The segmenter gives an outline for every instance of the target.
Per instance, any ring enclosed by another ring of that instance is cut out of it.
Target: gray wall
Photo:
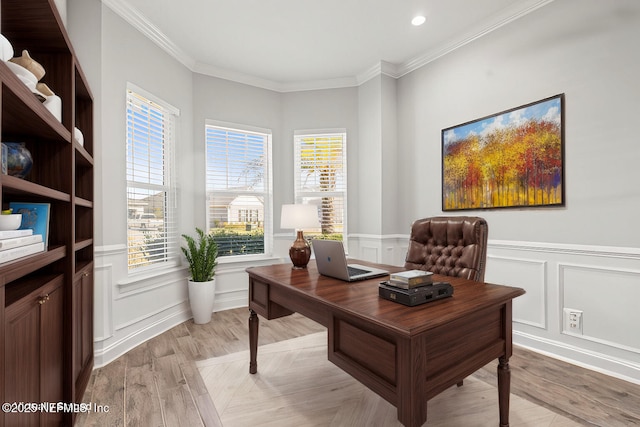
[[[192,185],[195,191],[193,199],[189,201],[196,224],[202,228],[206,223],[205,170],[205,123],[207,119],[252,126],[272,130],[273,150],[275,157],[281,145],[282,135],[282,99],[279,93],[199,74],[194,74],[193,89],[193,99],[194,117],[192,128],[195,136],[194,161],[191,166],[197,177]],[[274,188],[281,183],[274,180]]]
[[[640,205],[639,173],[640,153],[637,144],[637,116],[640,109],[640,50],[640,3],[633,0],[558,0],[396,80],[381,74],[354,88],[280,93],[193,73],[97,0],[67,0],[72,37],[96,99],[96,363],[105,363],[144,340],[188,318],[183,269],[148,276],[128,277],[126,270],[126,224],[124,106],[126,81],[132,82],[181,109],[178,158],[182,233],[204,223],[204,120],[211,119],[273,129],[275,250],[272,258],[219,266],[216,310],[247,305],[245,266],[284,260],[292,235],[279,229],[279,205],[293,201],[293,132],[297,129],[346,128],[348,133],[349,248],[352,256],[402,265],[411,221],[421,217],[441,214],[441,129],[561,93],[565,94],[566,207],[547,209],[506,209],[468,212],[486,217],[490,225],[487,281],[523,287],[528,292],[514,302],[514,342],[640,383],[640,337],[632,326],[640,323],[640,314],[634,302],[640,300],[640,229],[634,225]],[[584,311],[583,335],[568,333],[562,320],[564,307]]]
[[[357,182],[358,165],[358,155],[367,145],[367,141],[361,139],[358,124],[358,105],[356,96],[357,88],[344,88],[340,89],[318,90],[283,93],[283,107],[282,111],[283,131],[278,151],[274,150],[274,198],[275,206],[279,207],[282,203],[294,203],[294,179],[293,175],[294,159],[294,130],[346,129],[347,134],[347,167],[348,196],[352,195],[351,191],[353,187],[348,183]],[[356,205],[347,205],[349,221],[348,228],[350,232],[358,223],[352,219],[356,216]],[[279,230],[280,220],[280,208],[275,211],[275,227]]]
[[[634,326],[640,323],[637,303],[640,299],[640,228],[635,226],[640,208],[640,150],[638,146],[637,117],[640,110],[640,50],[636,47],[640,36],[640,5],[637,1],[557,0],[397,80],[398,123],[398,173],[399,209],[396,231],[402,232],[415,218],[441,214],[441,133],[442,129],[561,93],[565,94],[565,161],[566,206],[559,208],[480,210],[461,212],[485,217],[490,225],[486,281],[524,287],[527,293],[514,302],[514,342],[640,383],[640,336]],[[578,334],[568,329],[564,319],[564,308],[583,311],[583,332]]]
[[[441,150],[440,133],[442,129],[561,93],[565,93],[566,207],[559,209],[540,209],[481,211],[491,225],[490,238],[514,240],[638,247],[640,230],[633,225],[640,209],[640,189],[638,185],[640,157],[636,128],[639,109],[640,89],[637,79],[640,67],[640,53],[636,45],[640,36],[639,7],[636,1],[561,0],[552,3],[398,80],[399,159],[409,167],[401,168],[402,206],[416,205],[411,209],[404,209],[397,227],[401,227],[418,216],[441,213]]]

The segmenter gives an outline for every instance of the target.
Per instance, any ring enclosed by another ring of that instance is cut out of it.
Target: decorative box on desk
[[[388,282],[381,282],[379,285],[379,294],[382,298],[409,306],[414,306],[426,303],[432,301],[452,296],[453,294],[453,288],[449,282],[436,282],[432,284],[424,286],[416,287],[409,289],[403,289],[388,284]]]

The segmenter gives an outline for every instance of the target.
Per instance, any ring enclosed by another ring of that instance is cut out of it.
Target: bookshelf
[[[0,135],[3,142],[16,141],[25,143],[33,158],[33,168],[25,179],[0,174],[0,204],[4,210],[13,202],[50,204],[49,243],[45,251],[0,264],[0,341],[3,347],[0,353],[0,401],[5,402],[81,402],[93,365],[94,213],[93,160],[93,100],[90,89],[53,0],[0,0],[0,31],[12,44],[15,56],[19,56],[24,49],[45,68],[46,74],[41,80],[62,99],[62,121],[58,120],[4,62],[0,61]],[[30,413],[0,414],[0,425],[73,425],[74,413]],[[81,129],[83,138],[78,140],[75,128]]]

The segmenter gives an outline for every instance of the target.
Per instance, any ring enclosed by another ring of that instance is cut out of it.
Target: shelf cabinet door
[[[63,355],[62,316],[63,312],[62,279],[46,285],[35,295],[31,294],[7,308],[5,315],[5,401],[9,403],[18,402],[59,402],[63,400]],[[5,425],[37,426],[44,425],[59,425],[62,421],[62,413],[49,413],[38,410],[32,413],[26,412],[5,413]]]
[[[81,402],[83,393],[89,378],[93,365],[93,283],[94,279],[92,265],[90,265],[75,276],[73,287],[74,302],[73,303],[75,335],[74,353],[74,375],[76,394],[75,399]]]

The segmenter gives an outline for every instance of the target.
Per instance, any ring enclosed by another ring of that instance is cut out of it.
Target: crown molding
[[[193,72],[278,92],[291,92],[356,87],[379,75],[386,75],[397,79],[430,63],[554,1],[555,0],[538,0],[524,8],[516,2],[503,10],[497,22],[489,26],[475,28],[460,38],[439,49],[427,52],[401,64],[395,64],[385,61],[381,61],[355,76],[321,80],[294,82],[288,83],[278,82],[196,61],[169,39],[165,34],[125,0],[100,0],[105,5],[165,51]]]
[[[145,36],[192,71],[196,61],[186,53],[172,41],[158,28],[145,17],[142,13],[132,6],[125,0],[101,0],[103,4],[126,21]]]
[[[192,69],[194,72],[205,75],[235,82],[274,91],[281,92],[284,85],[280,83],[265,79],[259,78],[259,77],[230,70],[197,61]]]
[[[238,72],[225,69],[196,61],[193,71],[200,74],[232,81],[282,93],[340,88],[358,86],[359,84],[355,77],[350,77],[310,81],[286,83],[277,82]]]
[[[361,85],[371,79],[380,75],[386,75],[393,78],[397,79],[400,75],[398,70],[399,66],[396,64],[385,61],[380,61],[380,62],[369,68],[356,76],[357,85]]]

